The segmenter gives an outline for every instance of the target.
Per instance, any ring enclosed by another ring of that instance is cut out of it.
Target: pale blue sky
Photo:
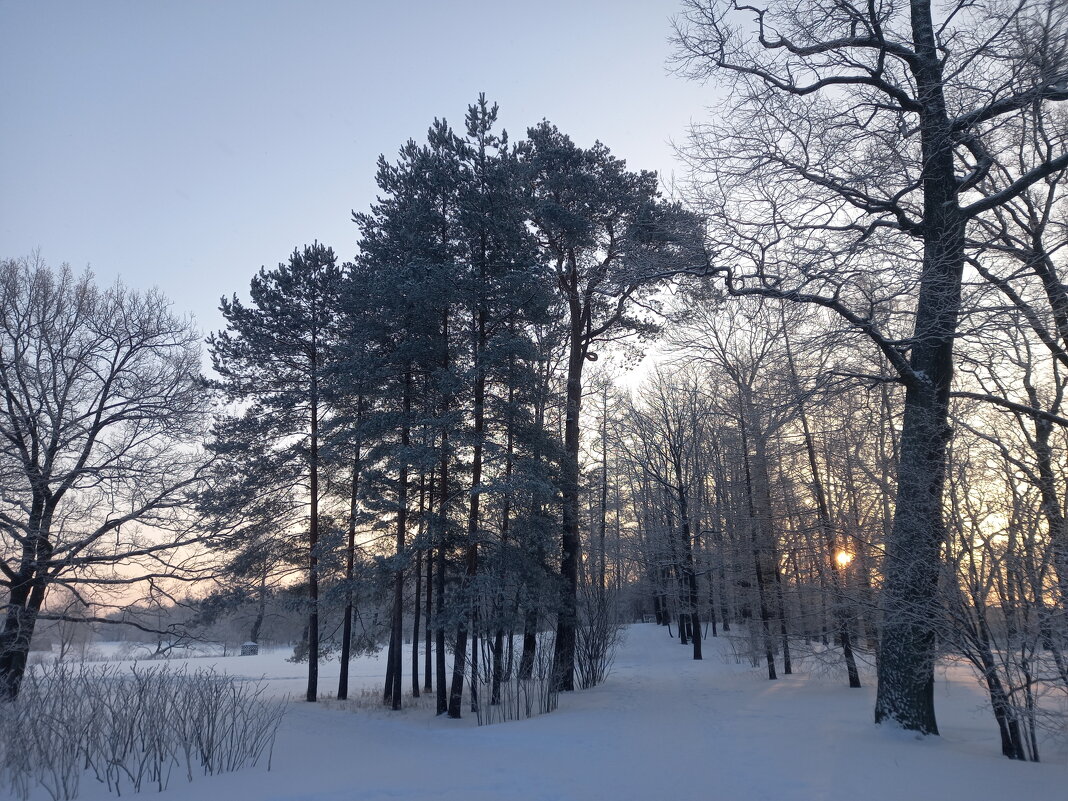
[[[671,145],[712,101],[711,91],[667,74],[669,17],[679,10],[676,0],[584,0],[411,2],[235,2],[73,2],[0,0],[0,258],[26,255],[38,248],[49,263],[92,268],[102,283],[120,277],[133,287],[158,286],[206,331],[222,325],[216,309],[220,295],[247,292],[249,278],[262,265],[274,266],[299,245],[318,239],[349,259],[356,251],[356,231],[349,215],[372,202],[377,154],[393,155],[408,137],[421,139],[435,115],[461,126],[465,108],[482,91],[501,104],[501,120],[514,136],[546,117],[584,146],[599,138],[634,168],[657,169],[663,176],[675,169]]]

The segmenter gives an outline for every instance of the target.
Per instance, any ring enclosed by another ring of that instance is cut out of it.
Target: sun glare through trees
[[[1068,212],[1068,6],[1058,0],[873,2],[680,0],[660,15],[674,80],[707,86],[710,100],[675,137],[677,174],[658,174],[614,151],[613,119],[593,138],[523,102],[526,128],[505,129],[509,93],[423,109],[362,169],[373,190],[336,211],[351,222],[343,241],[293,240],[265,267],[249,261],[218,303],[219,325],[206,336],[149,281],[114,281],[13,252],[0,269],[0,796],[67,799],[147,789],[212,798],[235,795],[224,773],[272,767],[248,797],[702,798],[719,785],[738,798],[1048,798],[1063,790],[1068,744]],[[363,120],[368,131],[395,131],[382,105]],[[468,728],[510,722],[496,741]],[[901,783],[880,774],[888,760],[900,765]],[[659,770],[669,775],[662,796],[648,783]],[[326,111],[307,115],[308,126],[331,126]],[[699,776],[704,753],[717,773]]]

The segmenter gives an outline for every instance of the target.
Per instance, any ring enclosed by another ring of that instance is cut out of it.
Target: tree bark
[[[449,431],[446,423],[441,432],[439,475],[440,473],[440,489],[438,522],[439,536],[437,555],[437,584],[436,588],[437,600],[437,621],[435,629],[436,715],[445,714],[448,710],[444,618],[445,610],[446,554],[448,542],[449,478]],[[449,313],[447,308],[444,313],[442,326],[444,346],[442,360],[442,371],[449,371]],[[442,404],[442,414],[447,417],[449,409],[449,396],[445,394]]]
[[[359,479],[361,460],[361,444],[357,438],[354,449],[349,508],[348,535],[346,547],[346,560],[345,579],[346,583],[345,606],[343,617],[343,632],[340,659],[340,671],[337,698],[343,700],[348,698],[348,685],[351,650],[353,608],[353,599],[352,584],[354,576],[356,520],[358,501]],[[357,402],[357,427],[360,424],[363,400],[361,395]]]
[[[319,598],[318,575],[318,549],[319,531],[318,508],[319,501],[318,476],[319,467],[318,442],[319,393],[318,382],[318,365],[314,354],[311,361],[310,422],[310,451],[309,460],[310,482],[309,565],[309,594],[310,608],[308,622],[308,658],[309,662],[306,698],[308,702],[317,702],[318,667],[319,655]],[[313,339],[313,354],[318,352]]]
[[[770,617],[767,605],[767,592],[765,572],[762,565],[763,556],[760,545],[761,533],[754,499],[753,480],[750,460],[747,428],[744,409],[739,418],[743,457],[746,491],[748,499],[749,515],[751,523],[752,551],[757,588],[761,623],[761,630],[769,681],[777,679],[770,627]]]
[[[577,300],[572,299],[571,330],[566,387],[564,454],[561,466],[562,514],[562,534],[561,575],[563,587],[558,609],[557,629],[552,672],[553,685],[556,691],[574,691],[574,668],[576,640],[579,551],[579,457],[580,443],[579,420],[582,392],[581,375],[585,356],[582,338],[581,316]]]
[[[396,553],[398,560],[403,558],[406,545],[406,535],[408,516],[408,486],[409,480],[408,451],[410,447],[410,420],[412,401],[412,376],[410,368],[405,372],[404,381],[403,416],[401,432],[401,453],[398,483],[398,506],[396,524]],[[400,710],[402,706],[402,671],[404,572],[399,563],[395,572],[392,629],[392,639],[395,643],[395,649],[391,649],[392,680],[390,701],[392,710]]]

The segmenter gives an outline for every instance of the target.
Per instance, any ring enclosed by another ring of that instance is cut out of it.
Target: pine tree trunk
[[[472,626],[471,649],[471,669],[469,685],[470,689],[470,711],[477,713],[479,710],[479,697],[478,693],[479,671],[479,648],[480,642],[477,609]]]
[[[504,676],[504,629],[498,628],[495,633],[492,652],[493,656],[492,674],[491,705],[500,705],[501,687]]]
[[[474,416],[473,436],[474,440],[472,463],[472,483],[470,491],[464,587],[469,593],[473,590],[478,568],[478,539],[479,535],[483,448],[483,441],[485,426],[485,393],[486,381],[483,365],[483,353],[486,346],[485,315],[480,309],[475,316],[475,373],[473,406]],[[461,618],[458,628],[454,651],[454,662],[448,712],[449,718],[461,718],[460,710],[468,635],[467,622]],[[472,690],[478,678],[474,675],[477,653],[472,650]],[[474,619],[476,602],[473,598],[468,601],[470,618]],[[472,704],[477,703],[472,691]]]
[[[434,574],[434,559],[435,551],[431,542],[428,546],[426,556],[426,596],[425,619],[424,672],[424,692],[433,692],[432,665],[432,646],[433,630],[432,625]],[[428,513],[433,514],[434,504],[435,479],[433,471],[431,476],[428,499]]]
[[[394,687],[396,680],[395,668],[397,652],[399,647],[397,643],[396,631],[393,625],[394,615],[391,610],[391,616],[390,637],[387,652],[386,673],[384,682],[383,703],[388,704],[392,702]]]
[[[402,451],[398,482],[398,507],[396,525],[396,553],[398,560],[403,558],[406,546],[406,536],[408,512],[408,486],[409,480],[408,451],[411,445],[410,430],[410,423],[412,400],[412,375],[410,369],[405,372],[404,383],[403,416],[401,435],[401,445]],[[395,648],[391,648],[391,661],[393,677],[391,685],[391,709],[400,711],[402,704],[402,669],[404,572],[398,563],[394,583],[394,601],[392,627],[392,639],[395,643]]]
[[[518,672],[518,678],[522,680],[528,680],[532,678],[537,646],[537,635],[538,615],[536,606],[532,603],[527,609],[524,618],[524,626],[523,643]]]
[[[606,591],[606,563],[607,559],[606,548],[608,492],[607,416],[608,394],[608,386],[607,381],[604,386],[602,399],[601,444],[601,476],[599,500],[599,528],[597,588],[602,597]]]
[[[306,698],[307,702],[317,702],[319,648],[319,617],[318,550],[319,529],[318,510],[319,497],[318,480],[319,465],[318,446],[319,403],[318,394],[318,366],[313,356],[311,367],[310,428],[310,456],[309,461],[310,479],[309,570],[309,596],[310,608],[308,622],[308,658],[309,662]]]
[[[267,573],[267,566],[265,561],[258,590],[257,599],[257,612],[251,627],[249,640],[255,643],[259,643],[260,632],[265,618],[267,593],[266,589]]]
[[[573,691],[574,687],[579,556],[579,467],[580,441],[579,420],[582,394],[581,375],[585,356],[582,339],[581,317],[577,308],[573,308],[571,315],[571,333],[566,386],[566,398],[564,452],[561,462],[562,517],[562,536],[561,575],[563,586],[558,606],[557,628],[552,673],[553,686],[556,691]]]
[[[412,684],[413,698],[420,698],[419,654],[422,601],[421,592],[423,550],[419,549],[416,553],[415,576],[415,587],[413,605],[413,624],[411,662],[412,660]]]
[[[437,622],[435,628],[436,712],[437,715],[445,714],[448,709],[444,620],[445,614],[446,554],[448,542],[449,457],[449,432],[446,426],[441,433],[439,518],[438,527],[440,536],[437,553],[437,577],[436,596]],[[446,311],[443,324],[446,346],[443,361],[443,369],[448,370],[448,315]],[[443,407],[443,414],[448,415],[448,400],[447,395]]]
[[[427,507],[427,485],[425,472],[421,470],[419,482],[419,526],[417,538],[416,562],[414,571],[415,579],[413,610],[411,668],[413,698],[420,698],[419,653],[421,613],[422,609],[422,581],[423,575],[422,566],[426,529]]]
[[[348,535],[346,547],[346,564],[345,575],[346,587],[342,642],[340,658],[340,668],[337,698],[343,700],[348,698],[349,669],[351,654],[353,607],[353,596],[352,583],[354,579],[356,519],[358,503],[359,480],[361,459],[361,446],[358,439],[354,446],[354,450],[349,507]],[[357,418],[356,425],[360,426],[363,400],[361,395],[357,401]]]

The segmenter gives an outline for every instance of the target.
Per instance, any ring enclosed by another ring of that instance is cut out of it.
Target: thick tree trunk
[[[537,636],[538,616],[537,607],[533,603],[527,608],[524,618],[524,624],[523,643],[518,672],[518,678],[522,680],[528,680],[532,678],[537,646]]]
[[[564,452],[561,465],[562,515],[563,520],[562,531],[561,575],[563,586],[558,606],[557,629],[552,673],[554,689],[558,691],[574,691],[574,669],[576,641],[579,552],[579,455],[580,443],[579,420],[582,392],[581,375],[585,356],[582,340],[581,317],[573,308],[566,389]]]
[[[48,500],[41,494],[35,493],[30,510],[28,530],[29,534],[22,549],[18,575],[11,581],[3,630],[0,634],[0,701],[13,700],[18,696],[27,664],[30,647],[38,615],[42,608],[48,584],[42,569],[52,557],[53,549],[49,536],[55,499]]]
[[[261,577],[257,595],[257,608],[256,615],[251,626],[249,640],[255,643],[259,643],[259,639],[266,612],[266,606],[267,592],[266,588],[267,574],[267,568],[265,562]]]
[[[948,397],[952,372],[952,354],[960,307],[965,234],[965,221],[958,205],[958,184],[954,170],[953,137],[943,93],[943,69],[928,0],[911,0],[911,17],[916,56],[912,70],[920,106],[922,180],[924,196],[923,263],[910,360],[914,375],[906,389],[894,523],[884,562],[883,625],[878,666],[878,683],[875,722],[892,721],[906,729],[928,734],[938,734],[933,698],[936,650],[935,623],[940,617],[937,593],[941,547],[945,539],[942,504],[947,442],[951,434],[948,424]]]
[[[33,609],[30,600],[34,578],[29,571],[23,571],[12,588],[10,593],[3,631],[0,635],[0,700],[13,700],[18,696],[27,663],[30,645],[39,609]]]

